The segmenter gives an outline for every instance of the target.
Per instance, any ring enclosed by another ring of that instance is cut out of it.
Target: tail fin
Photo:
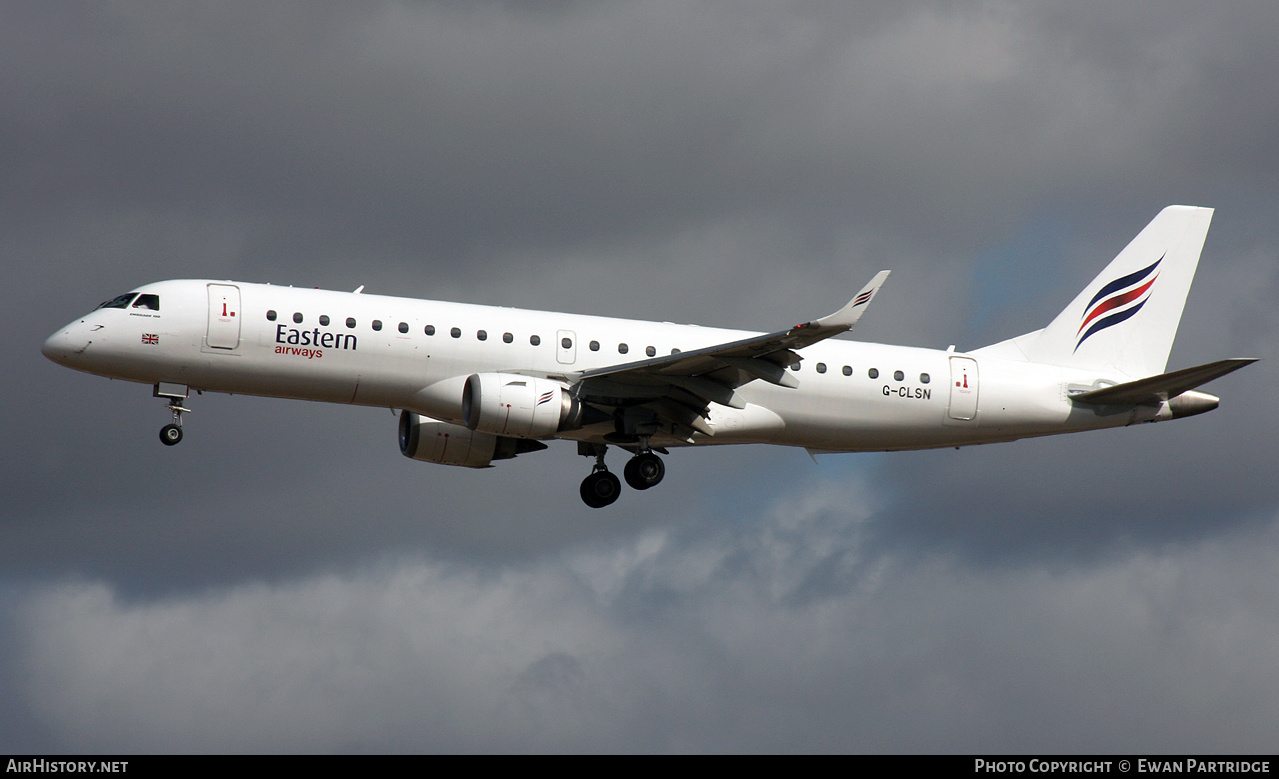
[[[1065,366],[1113,371],[1136,379],[1163,373],[1214,210],[1187,206],[1170,206],[1162,210],[1096,278],[1045,329],[1013,340],[1017,348],[1030,361]]]

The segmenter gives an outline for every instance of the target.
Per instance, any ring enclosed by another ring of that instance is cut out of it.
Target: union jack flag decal
[[[142,344],[155,345],[159,344],[159,338],[158,334],[146,333],[141,334],[141,340]]]
[[[1076,352],[1081,344],[1095,333],[1123,322],[1138,313],[1148,300],[1154,283],[1158,276],[1158,267],[1165,257],[1161,256],[1159,260],[1145,268],[1117,279],[1104,286],[1085,307],[1081,324],[1077,332]]]

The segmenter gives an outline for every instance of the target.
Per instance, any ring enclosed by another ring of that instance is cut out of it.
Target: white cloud
[[[487,571],[437,561],[402,560],[373,569],[130,603],[103,583],[74,582],[32,588],[21,597],[15,621],[22,647],[7,670],[40,720],[58,736],[52,747],[74,751],[339,750],[1032,750],[1241,751],[1269,749],[1279,706],[1279,611],[1266,585],[1278,572],[1279,524],[1270,523],[1225,538],[1123,555],[1093,566],[1056,569],[1031,564],[986,571],[950,558],[873,552],[864,539],[871,512],[847,509],[863,495],[859,487],[825,485],[793,495],[700,541],[656,530],[624,542]]]

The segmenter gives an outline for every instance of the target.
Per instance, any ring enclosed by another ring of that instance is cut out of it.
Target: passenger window
[[[878,369],[874,368],[870,368],[868,371],[868,377],[872,379],[877,379],[879,375]]]
[[[921,383],[926,384],[930,383],[930,375],[927,373],[921,373],[919,378]]]
[[[328,315],[321,315],[319,318],[319,324],[322,326],[328,326],[330,323],[330,319]]]
[[[513,342],[513,335],[509,332],[505,332],[503,335],[503,342],[509,344]]]
[[[851,366],[845,365],[842,369],[842,373],[846,376],[851,376],[853,372]]]
[[[536,335],[530,335],[530,344],[534,346],[540,345],[541,341],[540,336]]]
[[[357,324],[355,318],[348,317],[346,320],[346,326],[349,328],[355,328]]]
[[[301,324],[303,321],[303,315],[299,312],[295,312],[293,316],[293,321],[298,324]]]
[[[904,381],[904,374],[901,370],[896,370],[893,375],[894,380],[899,381]]]
[[[450,329],[450,336],[455,339],[461,337],[461,331],[459,327],[454,327]]]
[[[487,341],[487,333],[484,329],[477,330],[477,339],[480,341]]]
[[[372,321],[372,329],[375,331],[380,331],[382,328],[382,324],[381,320],[376,319]]]
[[[822,374],[826,373],[827,367],[825,363],[818,362],[816,366],[817,373]]]
[[[618,344],[618,352],[621,354],[627,354],[629,350],[628,344],[623,343]]]
[[[599,351],[600,346],[599,341],[593,340],[589,342],[589,349],[592,351]]]
[[[134,302],[132,308],[141,308],[158,311],[159,309],[159,299],[158,295],[152,294],[140,294]]]
[[[277,318],[277,312],[274,310],[268,310],[266,313],[266,318],[270,321],[275,321]]]
[[[400,322],[398,326],[399,332],[403,334],[407,334],[409,330],[409,325],[405,322]]]
[[[424,329],[424,333],[428,336],[433,336],[436,331],[434,325],[426,325]]]
[[[795,362],[790,365],[790,369],[795,372],[797,372],[800,370],[801,364],[800,362]]]
[[[651,346],[647,346],[645,350],[647,356],[654,357],[656,353],[655,347]]]
[[[677,348],[672,348],[670,353],[673,355],[679,354],[681,350]]]

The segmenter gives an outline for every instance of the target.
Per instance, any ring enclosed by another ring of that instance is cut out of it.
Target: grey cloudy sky
[[[45,751],[1272,751],[1279,712],[1279,501],[1271,392],[1278,377],[1279,213],[1279,11],[1273,3],[1070,2],[729,3],[3,3],[0,16],[0,241],[10,301],[0,426],[0,749]],[[1249,355],[1264,361],[1209,387],[1224,398],[1216,413],[1163,425],[952,451],[820,457],[767,447],[672,452],[663,486],[593,512],[575,494],[590,465],[568,443],[478,472],[409,461],[398,454],[390,411],[216,395],[195,398],[183,445],[167,450],[155,438],[167,416],[147,388],[69,372],[39,355],[41,340],[71,318],[140,283],[174,277],[227,278],[767,330],[831,311],[881,267],[895,274],[855,333],[860,340],[969,349],[1041,327],[1165,204],[1212,205],[1217,211],[1169,368]]]

